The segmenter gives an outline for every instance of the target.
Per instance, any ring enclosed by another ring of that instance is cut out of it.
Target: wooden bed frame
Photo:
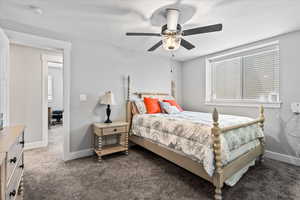
[[[261,105],[258,118],[250,122],[232,126],[223,128],[220,128],[218,123],[219,115],[217,110],[215,107],[212,114],[213,122],[211,130],[211,134],[213,135],[213,140],[214,160],[215,170],[212,177],[207,174],[202,165],[195,161],[187,157],[170,150],[159,145],[147,139],[133,135],[129,136],[129,140],[134,143],[145,148],[166,159],[195,174],[199,176],[212,183],[215,187],[215,191],[214,200],[222,200],[222,189],[224,182],[234,174],[244,167],[249,163],[254,160],[259,159],[259,161],[263,161],[263,157],[265,149],[265,141],[264,137],[259,138],[260,144],[255,148],[242,155],[224,166],[222,165],[221,158],[221,150],[220,135],[225,134],[229,131],[253,125],[254,124],[258,124],[263,131],[264,127],[264,123],[265,119],[264,114],[264,109]],[[133,103],[130,99],[131,94],[130,89],[130,77],[128,77],[127,111],[127,115],[126,118],[131,128],[131,122],[133,115],[137,114],[134,108]],[[152,93],[147,92],[143,93],[132,93],[141,98],[149,96],[164,97],[171,95],[164,93]]]

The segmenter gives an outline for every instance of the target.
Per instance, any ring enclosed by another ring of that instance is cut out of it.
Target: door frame
[[[64,113],[63,122],[64,126],[63,127],[64,131],[63,144],[63,154],[62,156],[64,161],[72,159],[70,148],[70,95],[71,73],[71,49],[72,45],[70,42],[53,39],[20,32],[4,29],[4,31],[8,38],[10,43],[15,44],[27,46],[37,48],[52,50],[58,50],[63,52],[63,99]],[[48,141],[48,130],[46,131],[47,135],[46,137],[44,137],[45,133],[45,121],[46,123],[46,127],[48,127],[48,116],[49,115],[45,115],[45,106],[43,105],[42,113],[43,119],[43,141],[40,141],[43,146],[48,143],[44,143],[46,138]],[[45,120],[45,116],[46,116],[46,120]]]

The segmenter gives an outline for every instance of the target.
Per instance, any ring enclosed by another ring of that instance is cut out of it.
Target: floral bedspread
[[[183,111],[184,112],[173,114],[140,114],[133,117],[131,133],[132,134],[146,138],[177,152],[185,155],[203,164],[204,168],[209,175],[212,176],[214,171],[214,157],[212,145],[213,139],[211,132],[212,123],[213,123],[211,114],[207,113]],[[258,138],[264,136],[262,131],[257,124],[234,130],[221,135],[222,164],[225,164],[253,148],[259,144]],[[248,122],[253,120],[253,119],[246,117],[227,115],[220,115],[219,118],[220,128]],[[227,182],[228,185],[234,185],[242,175],[238,174]],[[242,174],[247,171],[248,167],[245,169],[241,169]]]

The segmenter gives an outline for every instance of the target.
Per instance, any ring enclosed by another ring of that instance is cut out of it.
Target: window
[[[53,80],[52,76],[48,75],[48,102],[52,102],[53,100]]]
[[[279,97],[279,46],[277,42],[275,43],[269,44],[262,46],[236,52],[207,59],[206,88],[206,104],[248,105],[255,105],[261,103],[276,107],[280,106]]]

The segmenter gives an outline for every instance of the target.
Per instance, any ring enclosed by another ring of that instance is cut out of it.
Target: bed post
[[[218,120],[219,116],[218,112],[216,108],[215,107],[212,115],[213,121],[212,135],[213,137],[213,146],[215,162],[215,171],[213,177],[213,183],[215,187],[215,192],[214,199],[217,200],[222,200],[222,190],[221,192],[224,183],[223,178],[222,160],[221,157],[221,142],[220,138],[221,130],[220,131]]]
[[[130,94],[131,94],[130,87],[130,77],[128,74],[127,81],[127,94],[126,109],[126,120],[129,124],[129,127],[131,127],[130,124],[131,126],[130,122],[131,124],[131,115],[132,117],[131,109]]]
[[[264,130],[264,124],[265,118],[264,113],[264,109],[263,105],[261,105],[259,111],[259,118],[261,121],[259,122],[259,126],[262,130],[263,132]],[[260,137],[259,139],[262,149],[262,153],[259,158],[259,161],[262,162],[264,161],[265,144],[265,139],[264,137]]]

